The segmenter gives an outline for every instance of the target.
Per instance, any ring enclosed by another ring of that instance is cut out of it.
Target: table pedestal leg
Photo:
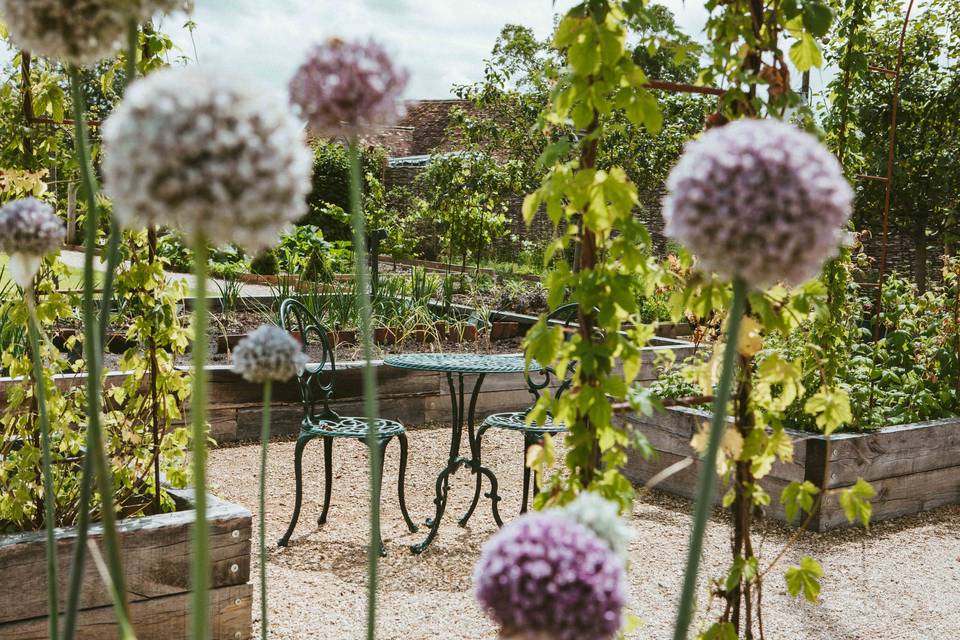
[[[451,446],[447,465],[438,476],[435,489],[435,516],[426,522],[430,529],[426,538],[421,542],[411,546],[411,551],[416,554],[422,553],[435,538],[446,508],[449,491],[449,478],[462,466],[467,465],[473,474],[477,474],[474,499],[468,511],[460,521],[461,527],[466,524],[478,503],[482,482],[481,475],[486,476],[490,482],[491,490],[486,496],[491,499],[494,518],[498,526],[502,526],[497,505],[500,499],[497,493],[497,480],[492,471],[482,466],[474,428],[476,402],[485,376],[480,373],[475,384],[469,406],[469,415],[464,415],[464,374],[458,374],[459,385],[455,386],[452,373],[446,373],[451,397],[453,416]],[[460,456],[459,451],[463,433],[464,422],[467,422],[470,453],[470,458]]]

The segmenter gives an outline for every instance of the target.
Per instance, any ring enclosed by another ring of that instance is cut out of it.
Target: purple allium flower
[[[197,67],[163,69],[135,82],[103,127],[105,189],[114,200],[114,212],[123,226],[136,228],[154,224],[180,228],[192,243],[199,235],[215,245],[236,243],[254,251],[273,244],[282,228],[306,214],[306,197],[310,189],[312,157],[299,122],[285,99],[250,82]]]
[[[824,261],[837,254],[851,210],[852,191],[836,158],[813,136],[780,121],[746,119],[707,131],[700,139],[690,142],[667,180],[668,193],[663,208],[666,235],[682,243],[698,257],[702,270],[713,271],[725,279],[742,278],[755,289],[781,282],[797,285],[817,275]]]
[[[262,325],[238,343],[233,352],[233,370],[250,382],[261,383],[269,381],[286,381],[302,372],[307,362],[307,357],[302,351],[300,342],[283,329],[275,325]]]
[[[504,636],[535,637],[539,634],[561,640],[609,640],[621,629],[627,592],[624,560],[588,528],[558,513],[543,512],[524,515],[506,526],[486,543],[474,571],[475,594],[480,605],[500,626]]]
[[[407,73],[396,68],[383,48],[373,41],[362,43],[333,39],[315,47],[290,81],[289,89],[291,101],[300,108],[302,115],[316,133],[332,137],[340,135],[354,137],[368,128],[392,124],[398,116],[399,98],[407,82]]]

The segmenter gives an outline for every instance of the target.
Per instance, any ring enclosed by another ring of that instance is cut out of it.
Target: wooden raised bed
[[[448,422],[450,418],[449,389],[445,375],[434,372],[424,372],[392,368],[375,361],[382,417],[403,421],[409,427],[435,422]],[[232,371],[230,365],[209,365],[207,369],[210,434],[219,444],[259,439],[262,410],[262,386],[248,382]],[[522,410],[530,406],[533,400],[523,375],[519,374],[488,376],[483,385],[476,407],[478,420],[493,412]],[[274,384],[271,433],[276,436],[296,436],[303,416],[299,386],[296,381]],[[334,409],[344,415],[362,415],[362,373],[359,362],[338,361],[334,396],[331,403]],[[643,350],[643,365],[637,381],[649,385],[657,376],[657,359],[672,350],[678,361],[692,354],[694,348],[691,343],[665,340]],[[86,374],[79,373],[54,375],[55,383],[63,389],[85,384]],[[0,378],[0,412],[6,404],[7,386],[22,384],[22,378]],[[122,372],[107,372],[106,386],[121,385],[128,374]],[[464,345],[463,352],[476,351],[472,346]]]
[[[191,532],[196,512],[191,508],[192,491],[171,491],[182,509],[176,512],[121,520],[119,525],[122,554],[132,621],[139,640],[173,640],[189,638],[190,602],[189,588]],[[250,584],[251,514],[247,509],[209,497],[208,518],[210,524],[211,566],[210,615],[213,640],[250,638],[252,588]],[[48,637],[45,544],[45,531],[0,536],[0,623],[0,640],[44,640]],[[88,553],[84,574],[76,638],[98,640],[119,637],[109,594]],[[65,600],[72,551],[76,528],[57,529],[60,593]],[[90,537],[102,550],[102,528],[96,524],[90,528]]]
[[[791,464],[775,463],[771,473],[759,482],[771,495],[771,503],[766,509],[766,515],[785,522],[784,510],[779,501],[781,491],[790,482],[808,480],[821,489],[842,489],[851,486],[860,478],[870,482],[877,493],[873,501],[873,522],[924,511],[950,504],[960,504],[960,417],[940,420],[886,427],[873,432],[834,434],[829,440],[818,434],[788,431],[795,441],[794,460]],[[689,498],[693,497],[695,483],[701,464],[689,443],[700,424],[710,419],[710,413],[686,408],[669,408],[667,412],[649,417],[630,414],[623,419],[647,436],[657,455],[647,462],[638,454],[631,457],[625,472],[633,482],[642,484],[671,465],[692,456],[694,463],[660,482],[656,488]],[[835,493],[828,497],[808,526],[811,530],[822,531],[849,525]],[[718,504],[727,487],[717,487],[715,500]],[[828,476],[824,478],[824,469],[829,461]]]

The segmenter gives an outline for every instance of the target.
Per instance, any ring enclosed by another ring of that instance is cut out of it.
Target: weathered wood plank
[[[645,460],[637,453],[630,455],[624,474],[635,484],[643,485],[657,474],[674,464],[684,460],[689,456],[658,452],[651,460]],[[697,476],[702,465],[699,460],[694,460],[690,465],[662,480],[653,488],[669,493],[692,499],[696,492],[696,484]],[[770,475],[762,479],[758,483],[771,495],[771,504],[765,508],[766,514],[778,520],[785,520],[784,510],[779,501],[779,496],[789,481]],[[718,506],[729,487],[717,482],[714,491],[714,504]]]
[[[190,593],[178,594],[131,602],[130,607],[131,620],[139,640],[184,640],[190,637]],[[252,584],[240,584],[210,590],[209,606],[212,640],[233,640],[237,638],[247,639],[251,637]],[[78,616],[78,625],[75,637],[79,640],[102,640],[119,637],[112,606],[103,606],[81,611]],[[0,624],[0,640],[48,640],[47,617],[39,617],[34,619]]]
[[[778,503],[779,493],[788,481],[806,479],[823,488],[824,472],[829,455],[827,486],[833,490],[852,486],[861,477],[871,482],[878,494],[873,501],[873,520],[877,521],[919,512],[948,504],[960,503],[960,419],[947,419],[928,422],[887,427],[871,433],[847,433],[833,435],[828,441],[822,435],[788,431],[795,442],[794,462],[790,464],[777,463],[768,477],[760,482],[773,498],[767,513],[782,521],[784,514]],[[653,447],[661,453],[653,463],[631,458],[627,470],[628,475],[634,482],[642,483],[674,462],[693,455],[688,443],[700,422],[710,418],[707,412],[678,407],[652,417],[629,415],[624,419],[646,434]],[[839,504],[837,492],[832,492],[826,499],[821,512],[811,520],[810,528],[821,531],[841,526],[850,526]],[[694,495],[694,480],[699,461],[659,485],[664,490],[688,497]]]
[[[137,601],[187,591],[189,587],[191,531],[196,512],[189,509],[160,515],[125,519],[118,523],[121,545],[121,553],[130,601]],[[16,599],[6,599],[0,610],[0,623],[42,616],[47,611],[44,531],[39,531],[0,537],[0,593],[17,593]],[[242,584],[248,581],[250,572],[251,513],[245,509],[211,497],[208,512],[210,524],[211,586],[217,587]],[[93,562],[87,559],[83,580],[81,608],[92,608],[109,605],[111,600]],[[57,529],[60,593],[65,597],[75,528]],[[91,527],[89,537],[102,547],[102,528],[98,524]],[[190,499],[191,491],[174,492],[182,499]]]
[[[853,484],[860,477],[870,481],[913,474],[960,465],[960,420],[954,419],[941,420],[882,428],[878,432],[858,434],[838,434],[830,439],[830,451],[829,486],[843,486]]]
[[[645,435],[652,446],[659,451],[682,457],[693,456],[695,453],[690,445],[690,441],[702,425],[710,421],[710,413],[683,408],[648,417],[630,414],[624,418],[635,428]],[[770,476],[787,482],[795,480],[801,481],[805,479],[805,469],[806,447],[803,442],[797,442],[794,447],[794,461],[789,463],[776,461],[771,469]]]
[[[873,509],[871,520],[878,521],[918,513],[947,505],[960,503],[960,465],[900,476],[872,480],[871,484],[877,494],[871,502]],[[817,530],[823,531],[831,528],[853,526],[848,521],[839,504],[838,493],[833,492],[826,501],[826,506],[816,523]]]

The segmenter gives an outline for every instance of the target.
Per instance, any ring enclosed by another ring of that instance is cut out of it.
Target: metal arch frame
[[[877,299],[875,307],[875,316],[877,320],[874,324],[874,332],[875,338],[879,338],[879,317],[882,310],[883,293],[888,249],[889,218],[892,194],[893,178],[893,172],[895,160],[896,133],[904,52],[905,38],[915,0],[909,0],[905,12],[899,40],[896,66],[893,72],[894,78],[894,85],[891,103],[891,116],[885,184],[884,206],[882,221],[881,251],[878,272]]]

